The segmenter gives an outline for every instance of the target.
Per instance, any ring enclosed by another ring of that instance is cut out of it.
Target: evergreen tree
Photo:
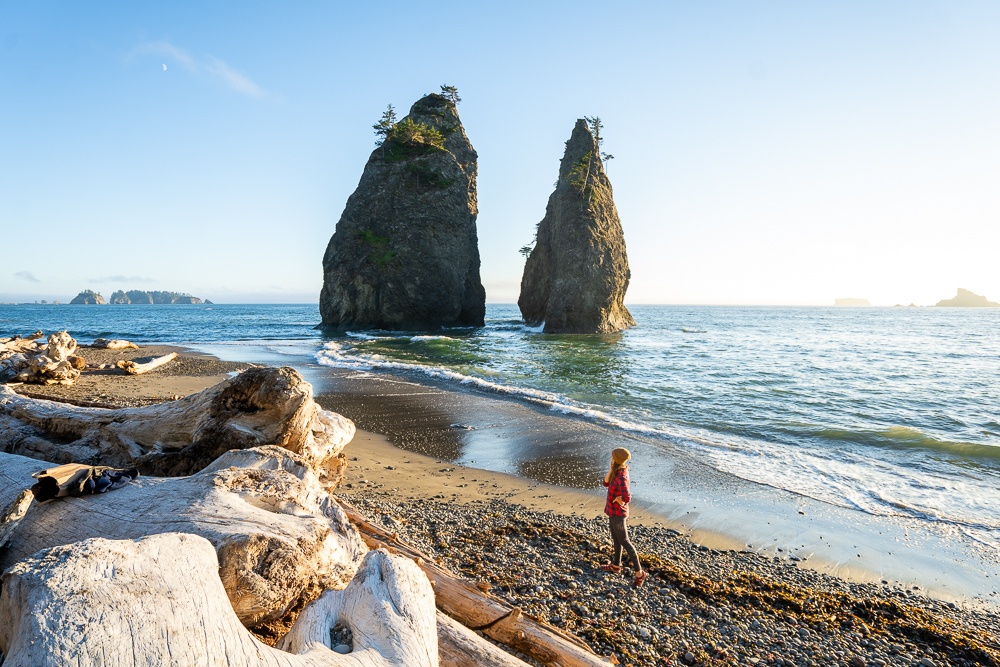
[[[603,143],[603,137],[600,133],[604,126],[599,116],[589,117],[585,116],[584,118],[588,125],[593,136],[599,148]]]
[[[376,146],[382,146],[386,139],[388,138],[395,127],[397,120],[396,114],[393,106],[389,103],[386,110],[378,122],[372,126],[377,137],[376,142]]]
[[[442,85],[440,88],[443,96],[451,101],[456,105],[461,102],[461,98],[458,94],[457,88],[454,86],[446,85]]]

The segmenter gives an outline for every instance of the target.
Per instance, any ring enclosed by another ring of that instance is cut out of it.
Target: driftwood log
[[[311,387],[295,369],[287,368],[252,368],[227,381],[177,401],[137,408],[106,409],[82,407],[21,396],[9,388],[0,386],[0,451],[57,463],[75,462],[115,466],[121,468],[138,467],[143,474],[170,476],[188,475],[205,467],[226,451],[275,444],[302,455],[310,466],[331,470],[337,483],[346,465],[340,451],[355,435],[354,423],[338,414],[321,409],[313,400]]]
[[[8,381],[12,379],[27,383],[72,385],[80,375],[80,370],[85,366],[85,362],[75,355],[77,343],[65,330],[49,335],[47,343],[43,348],[37,341],[42,332],[37,332],[30,337],[5,339],[0,350],[0,381]]]
[[[424,554],[386,531],[369,522],[347,503],[340,501],[352,523],[358,527],[366,543],[373,548],[388,548],[415,561],[434,585],[436,603],[439,609],[465,626],[472,628],[480,628],[485,635],[519,651],[546,665],[557,667],[606,667],[612,663],[596,654],[578,638],[524,614],[520,610],[495,597],[478,589],[473,583],[458,577],[435,563]]]
[[[117,362],[117,367],[125,371],[131,375],[137,375],[152,371],[166,364],[175,359],[178,355],[175,351],[162,356],[152,358],[148,361],[144,362],[138,362],[134,360],[121,360]]]
[[[91,345],[92,348],[101,349],[119,350],[132,349],[138,349],[138,345],[129,341],[120,339],[114,339],[96,338]]]
[[[33,499],[32,493],[28,490],[24,490],[19,494],[0,513],[0,549],[5,545],[25,514]]]
[[[187,478],[142,478],[114,492],[31,505],[0,555],[0,571],[42,549],[74,543],[89,538],[134,539],[167,532],[191,533],[209,539],[218,553],[218,570],[233,608],[243,625],[255,628],[284,617],[292,609],[310,601],[327,588],[341,588],[350,580],[368,549],[302,457],[276,446],[228,453],[206,469]],[[7,507],[32,482],[31,473],[49,466],[46,462],[0,453],[0,507]]]
[[[168,533],[133,541],[95,539],[49,549],[19,562],[4,575],[0,604],[0,646],[6,667],[37,667],[69,665],[123,667],[133,665],[303,667],[393,667],[397,666],[430,667],[438,665],[433,594],[425,576],[409,561],[378,551],[369,552],[351,583],[343,591],[329,591],[303,611],[284,643],[290,653],[263,645],[243,627],[227,603],[213,546],[195,535]],[[329,649],[331,627],[338,621],[354,628],[354,651],[343,656]]]

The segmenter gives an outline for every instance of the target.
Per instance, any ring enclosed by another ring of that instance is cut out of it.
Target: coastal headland
[[[652,575],[643,588],[632,588],[630,578],[599,571],[610,553],[601,493],[538,481],[540,470],[515,470],[513,475],[454,464],[457,435],[496,436],[470,419],[455,421],[455,414],[462,414],[462,396],[454,395],[442,404],[442,395],[389,378],[342,379],[320,384],[316,368],[302,370],[317,386],[317,402],[354,419],[361,428],[345,451],[350,467],[337,493],[373,521],[423,551],[431,558],[523,610],[583,639],[594,651],[632,665],[695,664],[797,664],[887,665],[1000,664],[1000,617],[986,605],[925,596],[926,586],[883,585],[864,564],[839,568],[818,556],[792,559],[781,549],[760,552],[717,531],[691,529],[693,524],[643,506],[633,511],[633,538]],[[99,370],[85,372],[73,387],[15,386],[21,392],[84,404],[122,406],[173,400],[207,387],[252,364],[221,361],[213,357],[184,350],[176,362],[136,378]],[[166,349],[147,347],[132,351],[85,350],[90,364],[161,354]],[[552,482],[566,482],[594,474],[568,455],[563,465],[549,461]],[[507,417],[521,422],[523,445],[547,435],[538,424],[516,411]],[[493,422],[507,418],[500,409],[489,416]]]

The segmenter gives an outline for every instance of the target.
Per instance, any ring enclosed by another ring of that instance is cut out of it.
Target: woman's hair
[[[609,483],[625,465],[631,458],[631,453],[626,448],[617,448],[612,451],[612,464],[606,479]]]

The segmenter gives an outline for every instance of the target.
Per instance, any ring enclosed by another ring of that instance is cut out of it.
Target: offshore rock
[[[103,305],[107,303],[101,294],[88,289],[80,292],[75,298],[70,301],[70,305],[91,305],[95,304],[99,305]]]
[[[350,196],[323,258],[324,282],[320,297],[322,328],[432,329],[444,326],[483,326],[485,311],[485,292],[480,279],[480,261],[476,226],[477,208],[477,155],[464,131],[454,103],[441,95],[431,94],[417,101],[396,128],[423,126],[423,130],[441,132],[436,143],[405,139],[401,132],[389,134],[384,143],[372,152],[355,192]]]
[[[132,290],[126,291],[118,290],[111,295],[110,304],[201,304],[203,300],[190,294],[165,291],[152,291]]]
[[[1000,303],[990,301],[984,296],[976,294],[968,290],[958,287],[956,296],[952,299],[942,300],[937,303],[935,307],[1000,307]]]
[[[623,231],[613,199],[612,189],[599,155],[599,147],[585,120],[579,119],[575,126],[561,162],[557,185],[548,202],[545,215],[537,229],[536,243],[525,264],[518,304],[524,319],[531,327],[543,324],[545,333],[611,333],[633,326],[635,322],[623,303],[630,276]]]

